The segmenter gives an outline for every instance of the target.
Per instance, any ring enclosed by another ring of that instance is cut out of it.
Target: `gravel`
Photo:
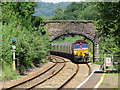
[[[59,72],[56,76],[50,79],[44,83],[36,87],[37,88],[58,88],[59,87],[67,80],[75,73],[72,72],[75,72],[76,68],[76,65],[74,64],[70,64],[70,62],[66,63],[65,69],[64,67],[63,70]],[[73,68],[74,66],[75,68]],[[67,73],[66,74],[66,72],[67,72]]]
[[[45,83],[41,84],[35,88],[57,88],[62,85],[62,84],[68,80],[68,78],[70,78],[74,73],[76,71],[77,65],[73,63],[67,59],[64,59],[67,61],[66,64],[65,68],[52,78],[46,81]],[[67,84],[65,88],[75,88],[81,83],[88,77],[88,72],[89,70],[87,65],[83,64],[79,64],[79,68],[80,68],[77,75],[76,75],[74,79],[72,79],[72,81],[68,84]],[[28,75],[24,76],[23,76],[17,80],[7,81],[8,82],[3,82],[3,87],[6,88],[12,86],[16,84],[24,81],[44,71],[53,65],[55,63],[48,62],[50,63],[48,63],[41,68],[38,69],[34,71],[29,73]],[[91,64],[92,63],[88,64],[91,66],[93,72],[93,70],[98,70],[100,66],[99,65]]]
[[[76,70],[77,67],[78,66],[67,59],[64,60],[68,61],[66,64],[65,68],[59,73],[54,77],[42,84],[36,87],[37,88],[58,88],[66,81],[73,75]],[[74,77],[76,78],[73,78],[71,82],[67,84],[64,88],[75,88],[81,83],[88,77],[89,71],[88,73],[89,69],[88,66],[85,64],[79,64],[79,69],[78,74]],[[90,65],[92,68],[92,72],[94,70],[98,70],[98,69],[100,66],[99,65],[91,64]]]
[[[7,88],[13,86],[26,80],[32,77],[33,77],[38,74],[43,72],[54,64],[55,63],[48,62],[50,63],[45,64],[43,67],[31,72],[27,75],[23,76],[20,78],[16,80],[6,81],[2,81],[2,88]]]

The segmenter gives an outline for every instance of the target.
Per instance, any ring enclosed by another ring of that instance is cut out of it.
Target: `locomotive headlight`
[[[75,55],[79,54],[75,52],[74,52]]]
[[[85,51],[85,54],[87,54],[89,53]]]

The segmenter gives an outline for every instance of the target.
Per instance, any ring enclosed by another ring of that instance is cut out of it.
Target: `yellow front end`
[[[84,57],[86,52],[87,55],[88,53],[89,55],[89,53],[88,49],[75,49],[73,50],[74,52],[74,56],[80,56]]]

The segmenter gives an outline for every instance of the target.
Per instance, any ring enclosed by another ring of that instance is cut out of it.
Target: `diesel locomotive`
[[[89,58],[89,46],[88,42],[87,42],[83,40],[78,40],[72,43],[62,43],[60,44],[56,43],[52,43],[51,45],[51,49],[50,53],[53,54],[57,54],[58,55],[67,57],[67,56],[75,62],[87,62]]]

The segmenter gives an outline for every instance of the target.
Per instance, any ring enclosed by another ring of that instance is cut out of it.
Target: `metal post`
[[[15,62],[15,51],[13,49],[13,70],[16,70],[16,68],[15,65],[16,67]]]
[[[104,70],[106,70],[106,55],[104,55]]]
[[[13,62],[12,67],[13,65],[13,70],[16,70],[15,60],[15,56],[16,46],[14,44],[13,49]]]
[[[112,60],[111,63],[111,70],[114,70],[113,62],[114,60],[113,55],[111,55]]]
[[[93,42],[93,64],[95,61],[95,48],[94,50],[95,46]]]

